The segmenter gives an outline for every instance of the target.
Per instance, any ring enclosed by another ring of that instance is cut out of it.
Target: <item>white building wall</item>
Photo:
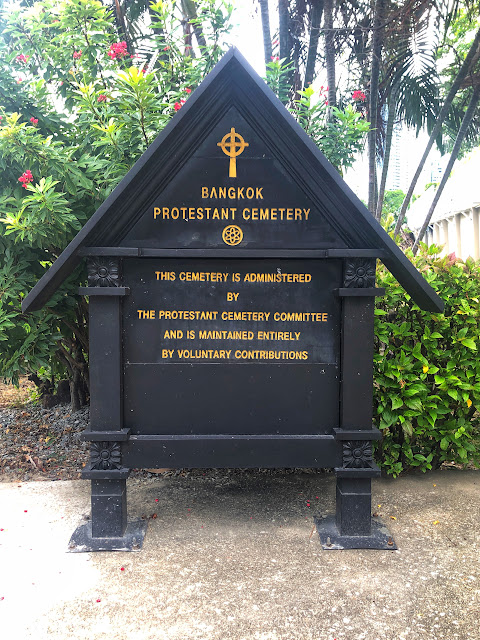
[[[466,211],[459,212],[437,221],[431,224],[428,231],[425,235],[424,241],[429,247],[433,244],[444,246],[440,254],[444,256],[453,253],[458,258],[465,260],[470,257],[476,260],[480,259],[480,207],[474,207]]]

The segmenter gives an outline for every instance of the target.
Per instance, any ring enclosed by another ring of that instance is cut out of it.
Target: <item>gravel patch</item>
[[[28,405],[22,408],[0,408],[0,482],[36,480],[63,480],[79,478],[81,470],[88,459],[88,443],[80,441],[81,434],[88,426],[89,408],[85,407],[72,414],[70,404],[65,404],[47,410],[35,405]]]

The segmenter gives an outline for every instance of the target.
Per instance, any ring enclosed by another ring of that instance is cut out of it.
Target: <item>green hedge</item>
[[[437,467],[443,462],[465,463],[472,462],[478,465],[480,454],[479,412],[480,408],[480,361],[478,357],[480,296],[480,264],[469,259],[465,263],[452,256],[438,258],[438,247],[423,248],[421,253],[411,260],[446,304],[444,314],[421,311],[391,274],[382,266],[377,271],[377,286],[386,288],[386,296],[378,300],[375,313],[376,352],[374,362],[374,416],[376,424],[383,434],[383,440],[377,448],[378,463],[388,473],[395,476],[406,470],[416,467],[424,471]]]

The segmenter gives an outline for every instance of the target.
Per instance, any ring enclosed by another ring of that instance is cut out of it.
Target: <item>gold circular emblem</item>
[[[240,227],[234,225],[230,225],[225,227],[222,233],[222,238],[224,242],[228,245],[233,246],[240,244],[243,238],[243,232]]]

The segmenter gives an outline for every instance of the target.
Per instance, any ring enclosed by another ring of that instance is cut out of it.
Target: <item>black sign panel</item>
[[[325,203],[319,203],[308,195],[308,184],[301,185],[288,169],[285,158],[263,139],[261,132],[256,131],[233,106],[218,122],[205,127],[206,137],[186,160],[182,170],[167,183],[144,209],[142,216],[122,240],[123,247],[178,248],[308,248],[340,248],[345,246],[338,233],[321,213]]]
[[[338,375],[340,304],[332,290],[340,285],[341,261],[285,260],[236,260],[140,259],[125,261],[124,282],[132,291],[124,302],[125,423],[135,433],[328,433],[338,422]]]

